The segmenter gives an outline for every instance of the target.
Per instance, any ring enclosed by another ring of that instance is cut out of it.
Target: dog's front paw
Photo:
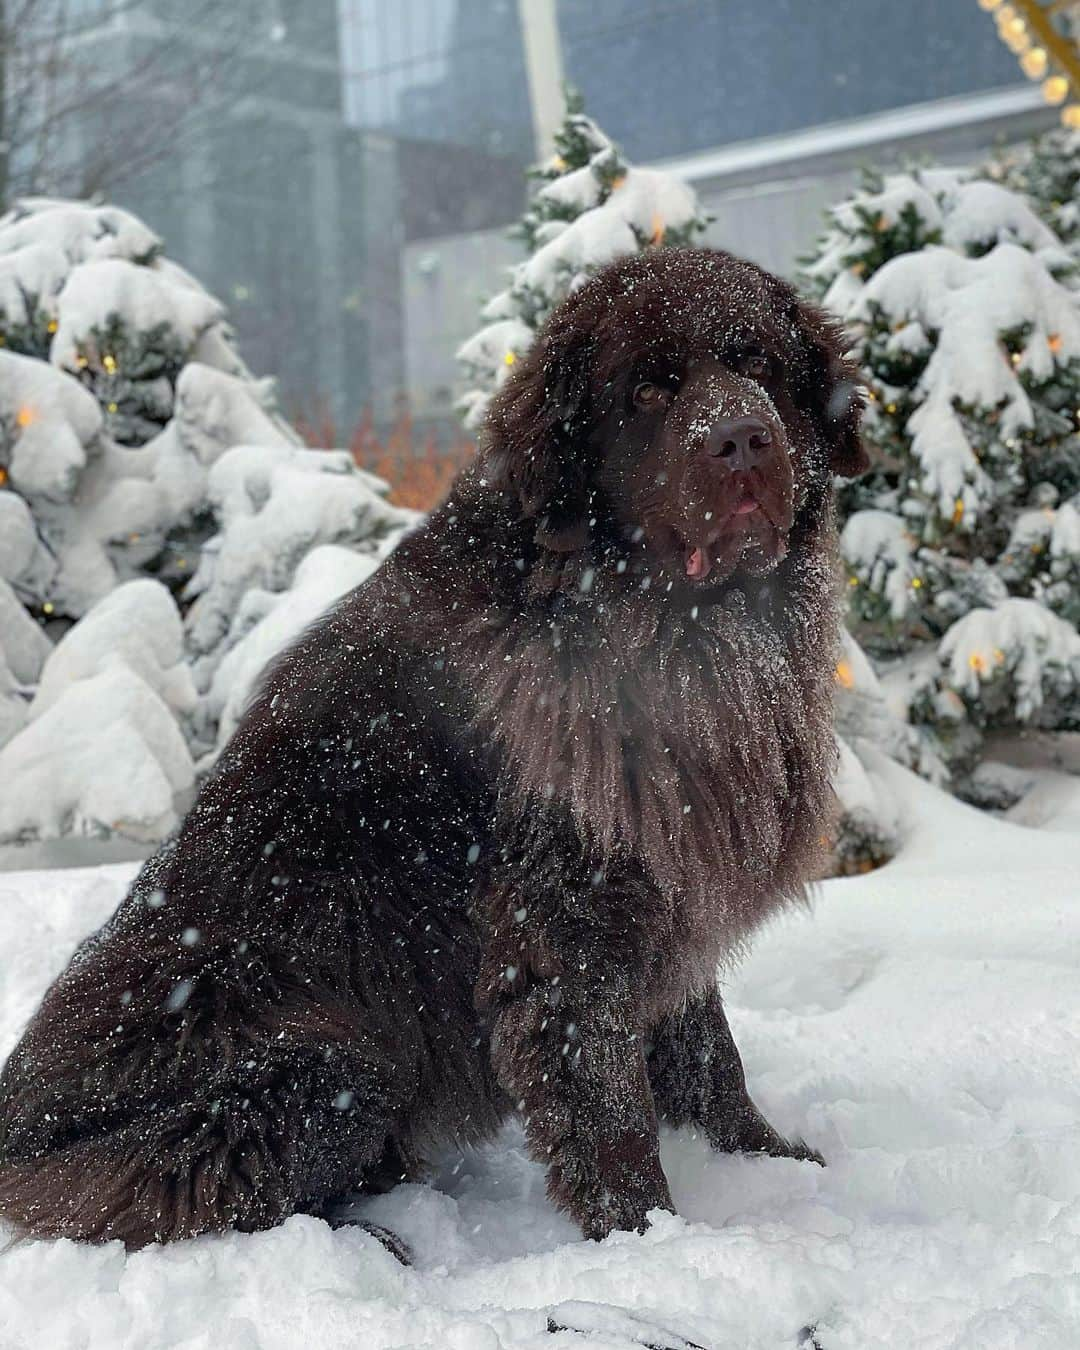
[[[644,1231],[649,1227],[648,1212],[657,1209],[675,1212],[666,1177],[661,1166],[655,1137],[627,1134],[602,1144],[597,1153],[594,1170],[590,1171],[584,1184],[563,1192],[563,1202],[579,1223],[585,1236],[599,1241],[613,1231]]]
[[[782,1147],[778,1152],[772,1153],[772,1156],[790,1157],[796,1160],[811,1162],[824,1168],[827,1164],[823,1155],[800,1139],[786,1140],[781,1139]]]
[[[644,1233],[650,1226],[648,1215],[650,1211],[658,1209],[673,1213],[674,1207],[669,1195],[657,1197],[653,1203],[643,1202],[636,1196],[606,1196],[601,1203],[590,1206],[585,1212],[578,1215],[583,1234],[587,1239],[601,1241],[614,1231]]]
[[[825,1161],[821,1154],[799,1139],[790,1140],[781,1134],[768,1122],[748,1096],[743,1095],[734,1099],[724,1098],[714,1106],[707,1128],[708,1138],[717,1151],[730,1152],[762,1153],[772,1157],[784,1157],[813,1162],[824,1167]]]

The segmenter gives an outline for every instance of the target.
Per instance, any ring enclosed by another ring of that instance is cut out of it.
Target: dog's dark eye
[[[671,395],[671,390],[652,382],[642,382],[635,387],[633,393],[633,401],[636,407],[646,410],[653,410],[665,406],[669,402]]]
[[[760,352],[748,352],[742,354],[738,359],[736,365],[739,372],[756,380],[766,380],[772,373],[772,364],[768,356]]]

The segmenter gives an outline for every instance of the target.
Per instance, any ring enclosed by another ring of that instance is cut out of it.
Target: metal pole
[[[554,136],[565,114],[562,86],[563,81],[561,52],[556,5],[557,0],[518,0],[518,4],[533,120],[537,155],[540,160],[549,157],[554,149]]]

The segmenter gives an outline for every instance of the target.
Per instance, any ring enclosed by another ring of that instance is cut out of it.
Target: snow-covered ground
[[[883,762],[877,766],[904,806],[906,843],[898,859],[873,875],[825,883],[813,917],[792,916],[766,933],[727,987],[731,1019],[756,1097],[779,1127],[805,1135],[830,1161],[826,1170],[785,1160],[711,1156],[700,1140],[669,1136],[663,1152],[681,1217],[661,1215],[650,1232],[588,1243],[546,1203],[541,1170],[525,1158],[514,1129],[481,1154],[448,1157],[431,1186],[407,1186],[358,1207],[412,1244],[417,1265],[406,1270],[365,1233],[298,1216],[271,1233],[208,1239],[128,1256],[117,1246],[17,1243],[0,1255],[1,1350],[293,1350],[297,1347],[438,1350],[625,1350],[643,1344],[754,1350],[818,1345],[823,1350],[1074,1350],[1080,1338],[1080,780],[1058,778],[1041,802],[1039,831],[984,817]],[[125,865],[0,876],[0,1056],[6,1055],[41,992],[81,936],[107,916],[134,869]],[[548,1332],[552,1324],[596,1330]]]

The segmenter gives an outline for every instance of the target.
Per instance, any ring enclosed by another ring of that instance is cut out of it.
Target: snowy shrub
[[[884,671],[895,670],[909,720],[925,739],[929,756],[950,768],[955,789],[977,798],[972,783],[986,729],[1020,731],[1031,724],[1038,688],[1038,725],[1057,732],[1074,725],[1076,692],[1058,678],[1062,632],[1076,633],[1080,571],[1080,308],[1072,254],[1029,200],[1009,187],[962,170],[934,169],[868,177],[863,186],[830,213],[829,228],[806,267],[808,284],[849,325],[870,393],[864,433],[876,460],[871,474],[841,490],[841,550],[847,564],[851,631]],[[986,680],[962,663],[985,658]]]
[[[165,702],[126,665],[118,664],[72,686],[38,718],[28,723],[0,752],[0,844],[70,834],[105,835],[115,833],[150,842],[163,837],[179,824],[178,800],[194,786],[194,765],[181,730]]]
[[[156,474],[159,445],[149,444],[172,423],[179,383],[190,360],[212,360],[231,376],[254,386],[234,350],[222,305],[161,255],[162,241],[132,216],[109,206],[36,199],[19,204],[0,220],[0,485],[25,502],[46,557],[16,587],[32,615],[77,618],[122,580],[157,570],[170,533],[192,509],[192,493],[178,493],[167,472]]]
[[[310,551],[299,566],[288,590],[271,591],[255,587],[246,591],[236,611],[207,690],[198,707],[199,733],[208,744],[215,742],[219,751],[231,735],[261,674],[270,661],[348,591],[365,581],[381,562],[381,553],[362,554],[340,546],[324,545]]]
[[[22,726],[0,750],[0,842],[72,832],[95,834],[114,832],[154,840],[177,823],[174,797],[193,788],[194,766],[178,719],[194,712],[196,696],[190,670],[185,661],[182,624],[176,605],[165,586],[145,578],[117,588],[67,633],[48,657]]]
[[[245,594],[255,589],[280,593],[290,585],[301,561],[317,543],[350,544],[372,555],[416,519],[415,514],[384,501],[385,484],[356,468],[348,453],[265,446],[236,446],[223,456],[210,472],[208,496],[218,532],[204,549],[198,570],[185,590],[185,598],[196,598],[188,614],[188,633],[194,652],[205,655],[221,643]]]
[[[162,256],[162,241],[133,216],[107,206],[37,199],[18,204],[0,223],[0,838],[115,830],[153,840],[176,826],[177,801],[193,784],[192,749],[201,755],[216,742],[220,708],[238,706],[257,674],[254,654],[243,665],[244,690],[234,695],[217,676],[212,703],[200,708],[195,675],[205,694],[224,656],[241,641],[258,605],[289,590],[308,551],[323,543],[345,544],[362,555],[356,574],[375,565],[414,516],[384,502],[385,484],[358,470],[346,454],[309,451],[276,410],[273,380],[254,380],[236,351],[222,305],[185,271]]]

